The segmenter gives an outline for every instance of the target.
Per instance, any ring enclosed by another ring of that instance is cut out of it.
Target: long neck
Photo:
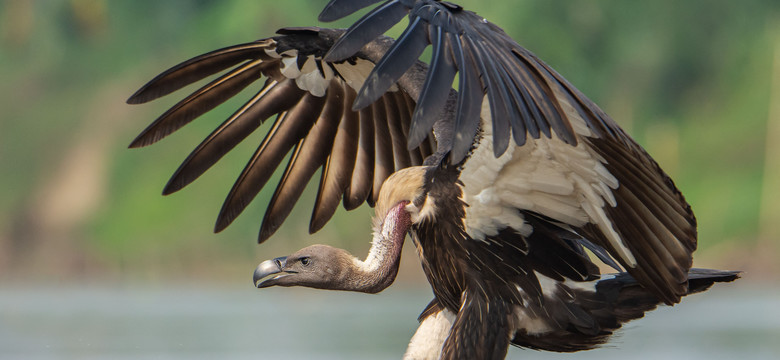
[[[367,257],[364,261],[355,258],[352,273],[349,277],[349,290],[371,293],[380,292],[392,284],[396,277],[400,260],[402,247],[406,236],[406,232],[409,227],[409,221],[408,214],[404,213],[397,216],[400,218],[390,217],[386,218],[384,223],[374,227],[382,230],[375,230],[371,248]]]

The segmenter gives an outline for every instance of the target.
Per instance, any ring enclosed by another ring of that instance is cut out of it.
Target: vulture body
[[[413,240],[435,297],[420,316],[421,324],[404,358],[502,359],[510,345],[555,351],[582,351],[604,343],[618,327],[663,303],[676,304],[681,297],[739,277],[736,272],[690,268],[696,244],[696,220],[687,202],[658,164],[607,115],[556,72],[488,21],[451,3],[435,1],[390,0],[374,9],[349,29],[284,28],[278,36],[216,50],[179,64],[150,81],[127,101],[134,104],[156,99],[197,81],[228,70],[166,111],[134,140],[130,147],[151,145],[263,78],[261,89],[200,144],[173,175],[163,193],[175,192],[193,181],[271,116],[277,119],[232,188],[218,217],[216,232],[229,225],[265,185],[287,155],[291,154],[263,220],[258,242],[263,242],[278,229],[315,173],[322,170],[309,231],[321,229],[341,204],[350,211],[365,202],[376,208],[372,249],[363,261],[342,250],[319,244],[260,264],[254,274],[256,286],[298,286],[375,293],[391,285],[397,272],[401,248],[407,233]],[[334,20],[377,1],[333,0],[321,15],[322,20]],[[411,25],[397,41],[380,35],[408,14]],[[600,275],[597,259],[617,269],[617,274]],[[428,44],[434,45],[429,65],[417,59]],[[457,73],[459,92],[451,89]]]

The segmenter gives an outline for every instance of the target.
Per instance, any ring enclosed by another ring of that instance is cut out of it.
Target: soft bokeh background
[[[55,311],[51,301],[32,306],[42,298],[61,298],[64,304],[104,299],[81,310],[95,316],[93,308],[120,300],[132,310],[146,296],[132,289],[167,289],[178,285],[207,297],[242,289],[233,297],[242,301],[269,301],[249,286],[252,269],[261,260],[282,255],[314,242],[343,247],[362,257],[369,245],[370,208],[347,213],[341,209],[325,229],[310,237],[307,232],[313,193],[310,189],[283,228],[267,244],[255,245],[257,230],[272,190],[263,192],[232,226],[216,236],[210,232],[222,201],[267,127],[255,134],[187,189],[163,199],[158,193],[187,153],[250,94],[246,94],[206,115],[174,135],[149,148],[128,151],[127,145],[140,130],[185,94],[176,94],[143,106],[127,106],[123,100],[157,73],[183,60],[214,49],[269,36],[280,26],[347,26],[354,18],[331,25],[315,21],[325,0],[178,0],[154,1],[83,0],[5,0],[0,3],[0,306],[0,334],[19,330],[7,324],[34,324],[30,317],[43,308]],[[494,22],[575,84],[635,137],[674,179],[696,212],[699,222],[699,249],[695,255],[696,266],[746,270],[745,279],[735,289],[763,288],[749,297],[778,297],[780,258],[780,3],[774,0],[600,1],[542,0],[501,1],[458,1]],[[412,303],[401,312],[411,329],[397,335],[401,350],[392,347],[389,358],[398,357],[414,325],[414,318],[430,297],[416,259],[408,245],[399,281],[387,292]],[[304,295],[335,303],[349,299],[351,308],[374,300],[285,289],[266,293],[289,300]],[[70,346],[77,350],[87,349],[89,331]],[[179,297],[152,293],[153,300],[179,302]],[[50,336],[67,333],[67,321]],[[151,300],[149,309],[168,309],[163,305]],[[174,355],[160,344],[159,356]],[[33,339],[30,345],[16,350],[38,349]],[[203,308],[226,306],[218,301]],[[84,350],[79,356],[100,354]],[[769,327],[778,332],[779,320]],[[130,352],[128,357],[151,356]]]

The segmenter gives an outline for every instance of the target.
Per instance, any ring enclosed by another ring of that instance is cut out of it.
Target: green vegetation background
[[[370,209],[365,207],[349,214],[342,210],[319,234],[307,235],[312,189],[275,237],[261,246],[256,245],[257,230],[272,189],[266,189],[230,228],[217,235],[210,233],[222,200],[261,138],[264,127],[191,186],[165,199],[159,195],[164,183],[192,148],[250,95],[245,94],[202,117],[174,135],[149,148],[128,151],[127,145],[140,130],[185,94],[181,92],[144,106],[127,106],[123,100],[159,72],[185,59],[221,47],[271,36],[282,26],[346,26],[355,18],[332,25],[315,21],[326,0],[178,0],[154,1],[81,0],[7,0],[0,3],[0,281],[96,279],[162,280],[185,277],[218,281],[245,281],[258,260],[282,255],[316,241],[346,248],[362,257],[369,244]],[[582,1],[567,0],[473,1],[458,2],[502,27],[521,44],[537,54],[601,106],[639,141],[672,176],[693,207],[700,224],[696,265],[749,270],[749,277],[777,278],[780,225],[780,3],[775,0],[726,0]],[[410,251],[405,262],[417,262]]]

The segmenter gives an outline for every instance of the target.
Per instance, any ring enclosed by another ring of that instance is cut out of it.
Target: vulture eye
[[[302,257],[300,260],[301,264],[305,266],[307,266],[311,263],[311,259],[308,257]]]

